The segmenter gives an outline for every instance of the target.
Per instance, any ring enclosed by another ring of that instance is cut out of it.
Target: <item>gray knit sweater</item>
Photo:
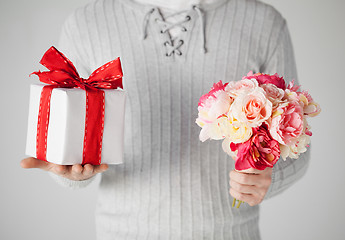
[[[231,209],[232,198],[229,194],[229,172],[233,169],[234,161],[222,151],[221,141],[207,141],[203,143],[199,141],[200,128],[195,124],[198,101],[201,95],[208,92],[213,83],[222,80],[226,82],[240,79],[251,70],[255,72],[277,73],[289,80],[297,77],[292,45],[285,20],[274,8],[261,2],[253,0],[214,0],[213,4],[197,6],[183,13],[186,19],[176,26],[181,28],[181,34],[175,39],[171,39],[167,29],[169,25],[156,7],[141,5],[131,0],[97,0],[75,11],[67,20],[63,28],[59,48],[64,54],[74,62],[81,75],[86,77],[99,66],[119,56],[122,62],[124,77],[124,88],[128,94],[125,119],[125,152],[123,164],[111,166],[102,176],[96,213],[97,236],[99,240],[122,239],[135,240],[176,239],[236,239],[260,239],[258,226],[259,208],[243,204],[240,209]],[[297,160],[279,160],[273,170],[272,183],[266,198],[272,197],[290,186],[304,174],[308,165],[310,150]],[[60,183],[73,188],[86,186],[91,180],[77,182],[56,178]]]

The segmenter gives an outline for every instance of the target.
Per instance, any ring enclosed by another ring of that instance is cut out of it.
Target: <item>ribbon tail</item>
[[[100,90],[95,90],[90,88],[86,88],[86,105],[85,128],[84,137],[83,158],[82,165],[86,164],[99,165],[101,164],[102,142],[103,138],[104,122],[105,110],[105,95],[104,91]]]
[[[31,73],[29,76],[33,75],[37,75],[39,78],[40,82],[53,85],[59,85],[62,87],[68,88],[71,87],[75,87],[77,82],[76,82],[74,77],[70,73],[59,70],[54,70],[56,71],[45,71],[43,72],[39,71]]]
[[[38,117],[37,129],[36,144],[36,158],[44,161],[47,161],[46,152],[47,154],[47,141],[48,131],[50,112],[50,103],[52,91],[56,86],[50,85],[43,87],[41,93],[39,110]]]

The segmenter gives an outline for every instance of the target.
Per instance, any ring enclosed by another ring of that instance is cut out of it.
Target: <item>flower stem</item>
[[[232,207],[234,207],[236,202],[236,198],[233,199]]]
[[[238,204],[236,208],[239,208],[240,206],[243,201],[238,201]]]

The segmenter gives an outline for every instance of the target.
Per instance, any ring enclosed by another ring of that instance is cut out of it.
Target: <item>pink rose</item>
[[[243,94],[245,94],[252,91],[253,90],[258,87],[258,82],[254,79],[242,79],[244,80],[236,81],[232,81],[225,87],[225,91],[232,97],[235,98],[240,95]]]
[[[295,101],[291,101],[282,104],[277,108],[275,112],[273,112],[272,119],[270,123],[269,129],[271,136],[281,144],[288,145],[302,134],[303,130],[304,123],[303,116],[303,110],[299,102]]]
[[[280,152],[279,143],[271,137],[268,131],[268,128],[266,124],[263,124],[258,128],[253,129],[253,136],[247,141],[243,143],[236,144],[231,142],[230,146],[232,151],[237,151],[237,155],[235,161],[235,169],[240,171],[252,168],[259,170],[263,170],[267,167],[273,167],[278,160],[280,156]]]
[[[273,75],[258,73],[254,74],[251,72],[249,72],[248,75],[243,77],[243,79],[256,79],[259,84],[259,85],[264,84],[268,84],[270,83],[275,85],[279,88],[283,89],[284,90],[286,89],[285,80],[277,74],[277,73]]]
[[[267,99],[264,91],[262,88],[258,87],[251,92],[247,94],[240,95],[235,99],[230,108],[229,114],[232,118],[236,119],[240,122],[246,123],[252,127],[258,127],[271,116],[272,110],[272,103]]]

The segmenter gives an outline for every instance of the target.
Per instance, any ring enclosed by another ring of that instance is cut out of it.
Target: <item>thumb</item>
[[[52,167],[51,164],[52,163],[47,162],[31,157],[30,157],[22,160],[20,164],[22,168],[28,169],[31,168],[37,168],[48,171]]]

